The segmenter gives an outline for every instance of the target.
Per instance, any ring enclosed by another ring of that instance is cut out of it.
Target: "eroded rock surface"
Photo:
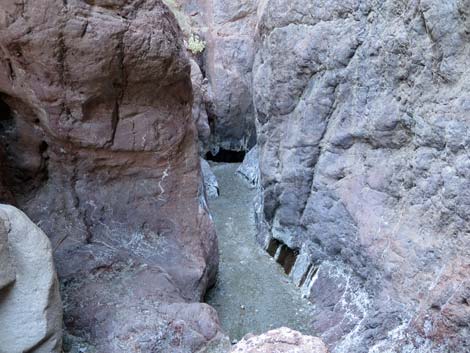
[[[218,197],[219,195],[219,187],[217,179],[211,167],[207,161],[201,158],[200,162],[201,164],[201,170],[204,182],[205,190],[208,197],[208,198],[213,199]]]
[[[243,161],[243,162],[237,170],[237,174],[241,176],[246,181],[250,188],[255,188],[258,186],[259,178],[259,167],[258,148],[259,147],[255,146],[247,153]]]
[[[235,353],[319,353],[328,353],[326,345],[318,338],[310,336],[306,336],[296,331],[286,328],[281,328],[279,329],[273,330],[258,336],[248,335],[242,339],[239,343],[234,346],[230,352]]]
[[[269,0],[259,3],[259,46],[253,71],[254,97],[257,125],[262,193],[259,204],[260,241],[267,247],[286,247],[299,252],[291,276],[316,306],[314,329],[335,352],[465,352],[469,350],[470,220],[470,159],[468,153],[470,142],[470,76],[467,68],[470,33],[469,1],[346,1]]]
[[[215,279],[218,260],[216,236],[205,203],[200,172],[196,128],[191,116],[192,95],[189,62],[184,49],[180,31],[173,16],[159,0],[133,1],[84,1],[32,0],[21,3],[5,0],[0,9],[0,98],[10,111],[1,118],[0,143],[5,149],[9,186],[19,205],[50,237],[61,283],[65,307],[65,325],[70,334],[89,340],[101,352],[193,352],[219,335],[218,322],[214,310],[203,304],[194,303],[202,299],[206,289]]]
[[[254,35],[256,23],[257,0],[237,0],[233,1],[217,0],[206,0],[210,9],[206,20],[209,28],[207,35],[207,49],[205,55],[204,66],[212,93],[212,105],[209,111],[212,125],[212,145],[228,150],[246,150],[253,146],[255,138],[252,90],[252,69],[255,51]]]
[[[0,204],[0,352],[5,353],[58,353],[62,352],[62,306],[59,294],[59,285],[53,261],[51,244],[46,235],[22,212],[11,206]]]
[[[255,51],[255,30],[257,19],[257,0],[237,0],[233,1],[219,0],[175,0],[180,12],[186,16],[186,22],[192,33],[200,37],[205,42],[205,48],[202,54],[195,55],[207,81],[207,100],[205,106],[211,128],[210,143],[205,146],[216,154],[219,148],[238,151],[243,150],[248,150],[254,145],[256,140],[252,94],[252,70]]]
[[[203,154],[209,147],[211,133],[206,106],[210,103],[210,97],[209,97],[207,81],[204,77],[198,64],[193,60],[191,60],[191,77],[193,92],[193,100],[192,115],[197,127],[201,153]]]

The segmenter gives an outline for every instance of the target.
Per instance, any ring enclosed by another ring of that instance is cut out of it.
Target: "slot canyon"
[[[470,0],[0,0],[0,353],[470,353],[470,57]]]

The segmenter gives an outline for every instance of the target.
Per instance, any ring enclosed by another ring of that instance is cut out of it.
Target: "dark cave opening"
[[[266,250],[269,254],[271,257],[275,257],[277,249],[281,244],[282,243],[278,240],[273,238],[271,238],[269,242],[268,246]]]
[[[27,195],[36,189],[48,179],[48,144],[45,140],[41,130],[37,127],[39,119],[35,116],[33,110],[24,102],[14,97],[0,93],[0,172],[2,180],[3,189],[8,189],[9,193],[14,196],[21,195]]]
[[[212,161],[216,162],[231,163],[239,163],[243,162],[246,152],[244,151],[235,151],[223,149],[222,148],[214,155],[210,150],[206,155],[206,159]]]
[[[13,115],[9,106],[2,98],[1,94],[0,97],[0,129],[5,128],[5,123],[13,120]]]
[[[10,106],[4,101],[4,97],[0,92],[0,158],[2,158],[2,163],[5,163],[6,154],[6,150],[9,145],[8,140],[6,136],[11,131],[14,126],[14,117],[11,110]]]
[[[5,134],[10,128],[14,120],[10,107],[4,101],[0,94],[0,203],[16,204],[16,202],[12,192],[12,187],[9,175],[10,175],[10,167],[8,163],[7,156],[6,148],[8,148],[8,143],[3,138]]]
[[[289,275],[297,259],[298,251],[292,249],[282,242],[276,239],[272,238],[269,242],[268,247],[267,245],[266,250],[269,254],[272,257],[283,267],[286,274]]]

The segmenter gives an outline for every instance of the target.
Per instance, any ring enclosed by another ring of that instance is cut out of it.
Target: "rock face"
[[[212,127],[212,145],[228,150],[246,150],[254,145],[255,135],[252,93],[252,69],[255,51],[254,35],[256,23],[257,0],[236,0],[232,1],[220,0],[206,0],[210,11],[206,18],[209,29],[207,35],[207,49],[205,53],[204,68],[206,72],[212,94],[212,105],[209,111]]]
[[[210,103],[210,98],[208,95],[208,89],[206,80],[203,75],[199,66],[194,60],[191,60],[191,79],[193,91],[193,100],[192,115],[197,127],[201,153],[203,153],[209,148],[210,142],[211,132],[208,119],[207,109],[206,106]]]
[[[281,329],[272,330],[264,334],[257,336],[249,335],[244,338],[239,343],[234,346],[230,352],[235,353],[319,353],[328,353],[327,347],[325,345],[321,340],[315,337],[306,336],[296,331],[291,330],[287,328],[279,328]]]
[[[219,187],[217,179],[211,168],[211,167],[207,161],[201,158],[200,162],[201,164],[201,169],[203,177],[206,194],[208,198],[213,199],[218,197],[219,195]]]
[[[466,352],[470,350],[470,308],[470,157],[470,75],[466,65],[470,49],[470,4],[469,0],[375,1],[349,1],[268,0],[260,2],[258,30],[259,46],[253,70],[253,78],[262,189],[259,202],[260,241],[270,250],[283,246],[297,258],[291,276],[316,306],[314,333],[321,335],[334,352]]]
[[[183,27],[190,27],[192,32],[200,36],[205,43],[205,51],[198,56],[199,64],[207,81],[207,99],[205,107],[211,128],[210,143],[205,146],[216,154],[219,148],[238,151],[243,150],[248,150],[255,144],[256,138],[252,94],[252,70],[255,51],[255,39],[254,35],[256,24],[257,0],[174,0],[180,8],[180,12],[186,15],[187,20]]]
[[[250,188],[254,188],[258,186],[259,178],[259,167],[258,148],[259,147],[255,146],[247,153],[243,161],[243,162],[237,170],[238,174],[247,181]]]
[[[0,121],[0,145],[4,146],[9,185],[19,205],[50,237],[62,286],[66,328],[72,335],[87,339],[101,352],[187,352],[196,350],[220,334],[215,311],[206,305],[194,303],[202,299],[206,289],[215,279],[218,261],[216,237],[204,198],[197,146],[197,131],[191,116],[192,96],[189,61],[184,50],[180,31],[173,16],[159,0],[129,1],[30,0],[19,5],[16,1],[5,0],[0,8],[0,98],[4,107]]]
[[[26,215],[12,206],[0,205],[0,353],[20,353],[24,352],[41,353],[57,353],[62,352],[61,346],[62,338],[62,306],[59,294],[59,286],[54,266],[50,241],[44,233],[28,219]]]

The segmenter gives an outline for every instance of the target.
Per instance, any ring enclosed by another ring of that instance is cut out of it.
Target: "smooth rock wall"
[[[52,248],[48,238],[26,215],[19,210],[11,206],[0,204],[0,352],[5,353],[58,353],[62,352],[62,305],[59,293],[59,284],[53,261]]]

